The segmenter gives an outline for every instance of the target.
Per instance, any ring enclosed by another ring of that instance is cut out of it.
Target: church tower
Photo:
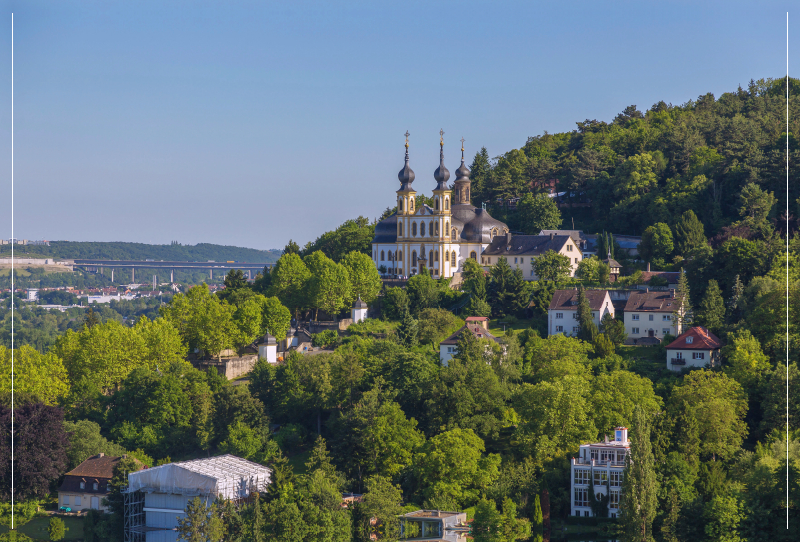
[[[470,205],[470,184],[471,186],[470,176],[471,172],[465,164],[463,142],[462,138],[462,150],[461,165],[456,171],[456,179],[454,185],[455,192],[453,204],[462,205]]]
[[[450,233],[452,193],[447,183],[450,177],[450,173],[444,165],[443,148],[443,130],[440,130],[440,164],[433,174],[437,184],[433,192],[434,230],[434,235],[438,249],[436,252],[440,276],[447,276],[445,268],[449,263],[449,251],[445,246],[449,243]]]
[[[397,251],[395,255],[396,261],[405,263],[400,268],[407,270],[411,267],[407,264],[407,243],[411,236],[411,227],[410,220],[416,210],[416,205],[415,198],[416,192],[411,185],[416,177],[409,165],[408,138],[410,134],[407,130],[405,134],[405,164],[402,170],[398,174],[398,178],[401,183],[401,187],[397,192]]]

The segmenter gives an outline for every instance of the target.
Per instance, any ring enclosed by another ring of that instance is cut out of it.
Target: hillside
[[[71,259],[85,259],[89,258],[127,260],[144,260],[148,259],[172,261],[205,261],[209,260],[269,263],[277,261],[281,251],[273,250],[269,251],[204,243],[193,245],[172,244],[168,245],[153,245],[141,243],[113,242],[89,242],[51,241],[49,246],[15,246],[15,257],[27,255]],[[11,251],[11,245],[3,245],[0,249],[0,255],[7,256]]]

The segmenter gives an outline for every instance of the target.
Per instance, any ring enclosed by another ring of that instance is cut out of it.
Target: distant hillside
[[[88,258],[126,260],[143,260],[148,259],[174,261],[230,261],[268,263],[277,261],[281,251],[275,250],[266,251],[240,247],[201,243],[193,246],[176,244],[166,245],[153,245],[141,243],[113,242],[85,242],[51,241],[49,246],[14,246],[15,256],[22,256],[26,254],[69,259],[84,259]],[[11,245],[2,245],[0,249],[0,254],[6,255],[11,253]]]

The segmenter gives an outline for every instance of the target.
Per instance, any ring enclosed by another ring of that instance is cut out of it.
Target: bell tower
[[[460,167],[456,171],[456,179],[454,185],[455,190],[453,203],[460,205],[470,205],[471,196],[470,192],[471,184],[470,176],[471,172],[465,163],[463,143],[464,141],[462,137],[462,146],[461,150],[462,154]]]
[[[452,202],[452,192],[447,182],[451,176],[444,164],[443,149],[443,130],[440,130],[440,164],[433,174],[437,184],[433,192],[434,221],[432,223],[434,228],[433,235],[435,237],[438,256],[438,264],[439,276],[446,276],[446,267],[449,263],[449,251],[446,246],[450,239],[451,208]]]

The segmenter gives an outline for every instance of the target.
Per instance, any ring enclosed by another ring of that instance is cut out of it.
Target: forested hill
[[[115,242],[89,242],[51,241],[49,246],[14,246],[15,257],[27,254],[48,257],[72,259],[85,259],[90,258],[124,260],[144,260],[149,259],[171,261],[230,261],[267,263],[276,261],[280,256],[280,251],[274,250],[267,251],[240,247],[201,243],[194,245],[171,244],[167,245],[153,245],[141,243]],[[0,248],[0,254],[10,254],[11,246],[6,244]]]
[[[660,101],[648,109],[629,106],[612,120],[587,120],[578,122],[575,131],[530,137],[524,146],[492,159],[483,148],[471,164],[473,203],[488,202],[495,217],[515,226],[516,213],[510,212],[505,202],[512,198],[523,197],[530,192],[546,192],[552,187],[571,196],[572,209],[562,207],[564,227],[574,226],[591,232],[608,231],[623,234],[639,234],[650,225],[661,222],[671,225],[687,210],[692,210],[702,222],[709,237],[740,219],[742,189],[752,182],[764,191],[773,192],[777,199],[770,220],[786,208],[786,80],[752,80],[746,89],[739,87],[716,98],[711,92],[679,106]],[[800,126],[800,80],[790,78],[790,180],[800,180],[800,152],[797,136]],[[800,182],[790,182],[789,206],[791,214],[798,216],[797,199],[800,194]]]

